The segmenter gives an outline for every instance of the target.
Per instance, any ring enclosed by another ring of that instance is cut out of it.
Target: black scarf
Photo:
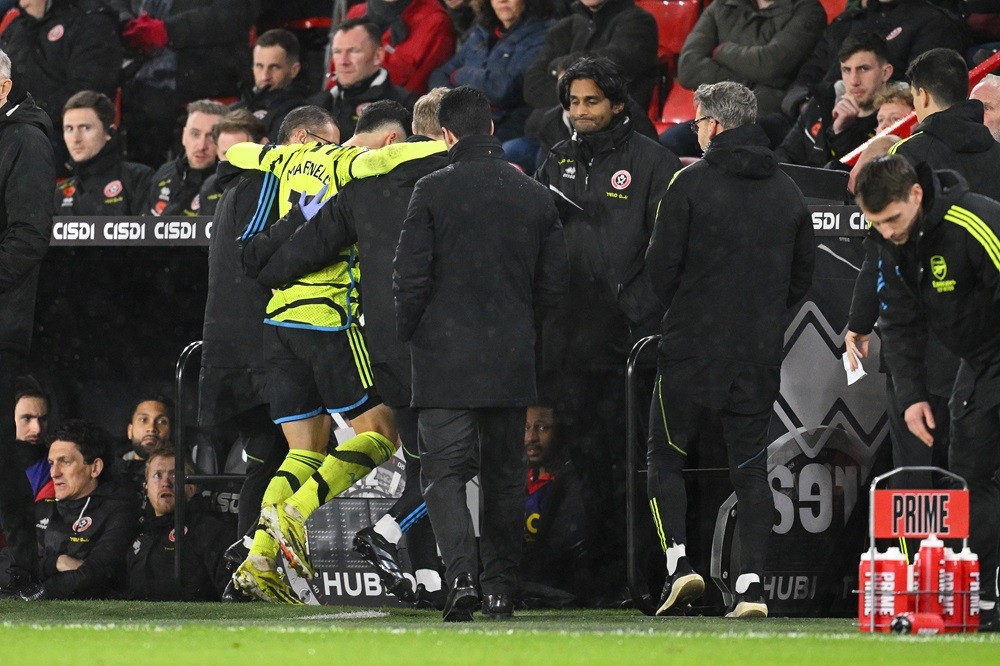
[[[383,31],[390,30],[390,45],[395,46],[403,42],[409,35],[409,30],[402,18],[402,14],[413,0],[397,0],[393,1],[383,0],[367,0],[367,17]]]

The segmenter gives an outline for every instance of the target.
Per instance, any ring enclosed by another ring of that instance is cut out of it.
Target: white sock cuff
[[[402,531],[400,527],[394,519],[387,514],[378,520],[373,529],[377,533],[384,537],[386,540],[395,545],[399,542],[402,536]]]
[[[759,574],[749,573],[744,573],[739,576],[736,582],[735,591],[738,595],[746,592],[751,584],[756,583],[761,583]]]
[[[674,544],[668,547],[666,554],[667,570],[667,575],[673,575],[676,570],[679,559],[686,556],[686,548],[684,544]]]
[[[435,570],[427,569],[418,569],[415,573],[415,578],[418,585],[423,585],[428,592],[433,592],[441,590],[442,586],[442,580],[439,573]]]

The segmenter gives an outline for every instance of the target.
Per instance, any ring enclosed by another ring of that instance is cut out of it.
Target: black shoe
[[[232,572],[249,557],[249,551],[252,544],[252,538],[248,536],[243,536],[226,549],[223,556],[227,571]]]
[[[995,605],[993,609],[988,610],[980,609],[979,632],[983,633],[994,632],[1000,632],[1000,606]]]
[[[254,597],[245,594],[235,586],[232,580],[229,580],[222,594],[221,599],[222,603],[240,603],[256,601]]]
[[[444,609],[447,593],[442,589],[431,591],[427,590],[423,584],[418,584],[416,591],[414,604],[416,608],[441,611]]]
[[[355,536],[353,542],[353,549],[375,568],[388,592],[404,602],[414,602],[414,596],[410,581],[405,577],[399,564],[396,546],[375,531],[373,527],[368,527],[359,531]]]
[[[768,611],[764,595],[764,590],[761,583],[758,582],[750,584],[747,590],[743,593],[737,593],[735,603],[733,609],[725,616],[729,618],[760,618],[767,617]]]
[[[43,584],[29,580],[17,580],[10,583],[0,591],[0,599],[9,600],[15,600],[32,601],[43,600],[47,598]]]
[[[482,607],[482,614],[484,619],[493,620],[498,620],[511,619],[513,616],[513,597],[508,594],[488,594],[483,596]]]
[[[705,588],[704,578],[694,571],[686,557],[679,557],[674,574],[667,576],[661,595],[660,605],[656,612],[657,616],[681,614],[686,611],[695,600],[701,597]]]
[[[453,582],[449,591],[443,612],[443,618],[445,622],[471,622],[473,618],[473,611],[479,604],[479,596],[471,574],[460,574]]]

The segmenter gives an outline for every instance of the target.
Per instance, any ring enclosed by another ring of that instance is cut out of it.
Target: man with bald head
[[[983,104],[984,116],[983,123],[990,131],[995,140],[1000,141],[1000,76],[988,73],[973,89],[970,95],[970,99],[978,100]]]

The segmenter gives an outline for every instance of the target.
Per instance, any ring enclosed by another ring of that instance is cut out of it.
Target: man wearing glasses
[[[704,581],[686,558],[686,494],[682,473],[691,444],[698,439],[698,425],[707,418],[721,420],[730,473],[739,505],[740,573],[734,584],[735,601],[729,617],[759,617],[768,614],[761,580],[774,507],[767,479],[765,439],[773,402],[778,393],[785,313],[804,296],[811,282],[814,258],[812,225],[803,197],[792,181],[781,171],[763,130],[756,125],[757,103],[753,93],[742,84],[724,82],[699,86],[694,97],[698,112],[692,124],[705,157],[676,175],[659,207],[641,279],[647,281],[659,306],[666,309],[658,351],[658,372],[651,406],[648,458],[648,491],[658,539],[666,555],[666,579],[657,615],[681,613],[704,591]]]

